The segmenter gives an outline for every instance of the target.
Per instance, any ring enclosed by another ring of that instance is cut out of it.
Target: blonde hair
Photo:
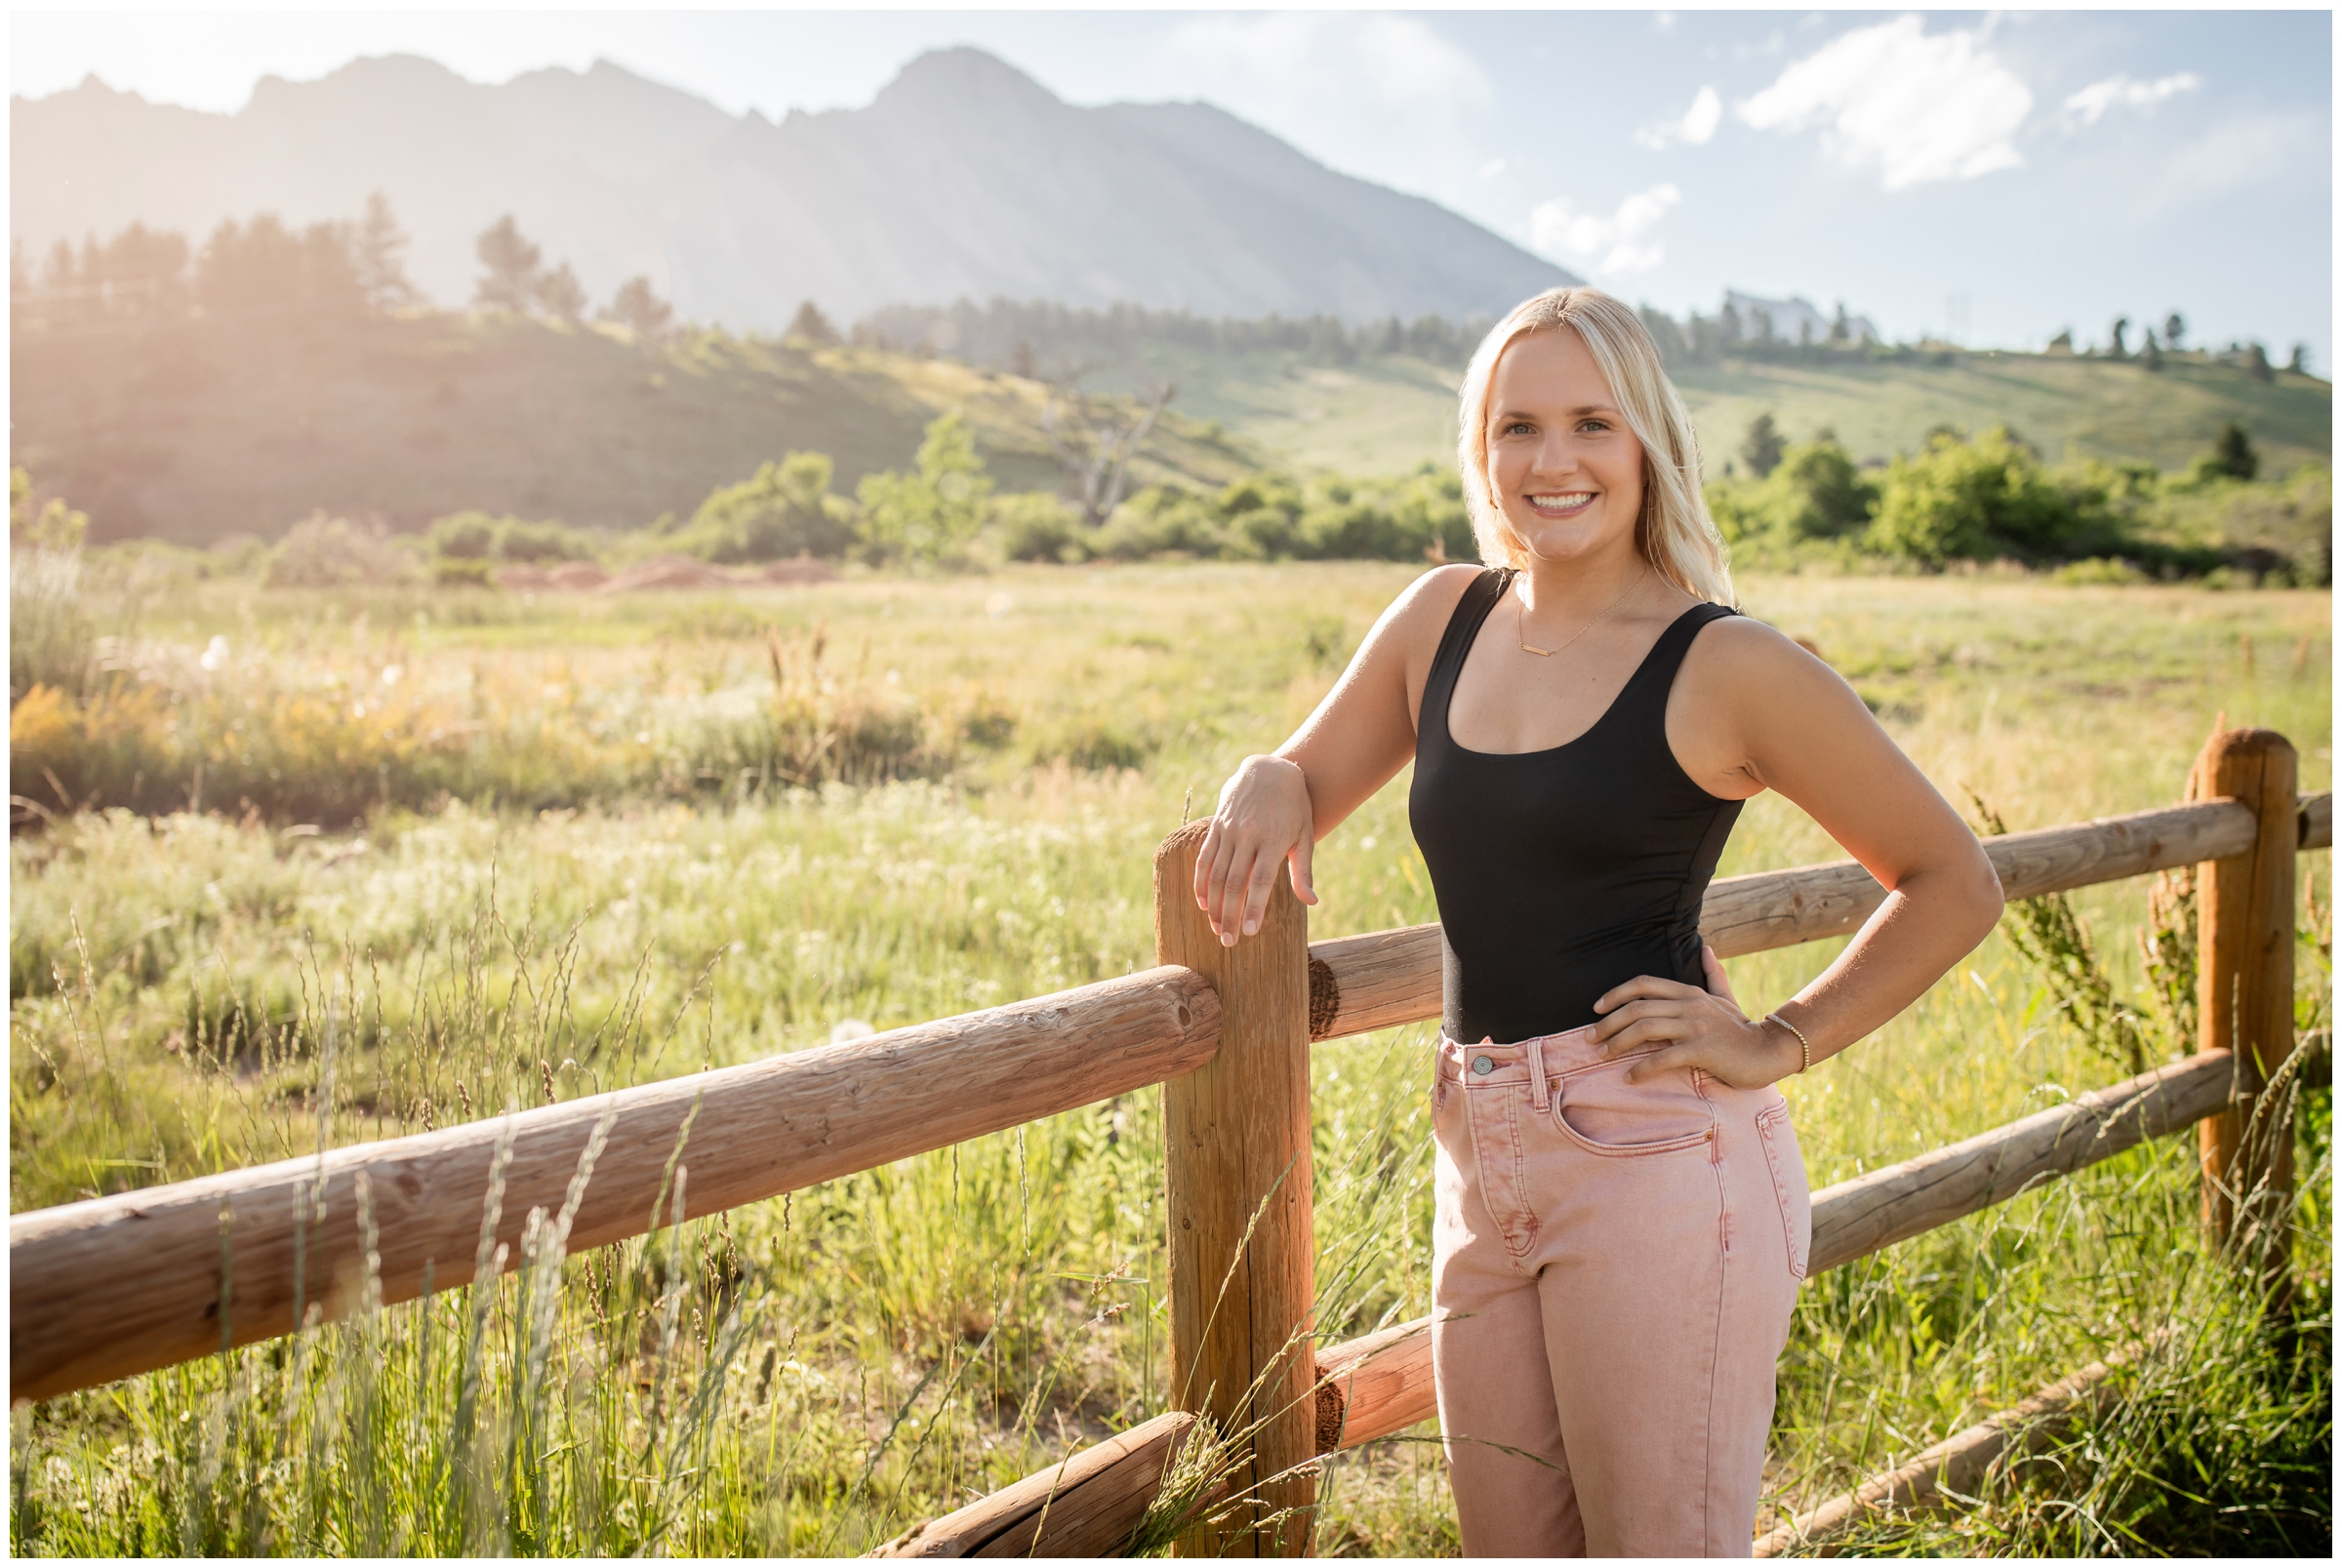
[[[1664,372],[1657,346],[1635,312],[1613,296],[1582,286],[1550,290],[1518,304],[1485,336],[1462,382],[1457,453],[1461,482],[1484,563],[1522,568],[1528,551],[1506,521],[1489,486],[1487,422],[1493,377],[1503,351],[1520,337],[1565,327],[1575,330],[1592,354],[1645,454],[1643,502],[1635,532],[1635,546],[1660,576],[1705,601],[1736,605],[1723,541],[1704,503],[1696,432],[1679,395]]]

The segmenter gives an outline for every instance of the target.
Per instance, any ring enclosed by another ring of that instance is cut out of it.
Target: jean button
[[[1472,1070],[1477,1075],[1486,1075],[1492,1072],[1494,1065],[1492,1059],[1488,1056],[1483,1054],[1475,1057],[1472,1063]]]

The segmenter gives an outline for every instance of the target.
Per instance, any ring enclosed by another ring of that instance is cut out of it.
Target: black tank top
[[[1665,707],[1680,662],[1700,628],[1736,611],[1711,603],[1694,606],[1668,626],[1608,709],[1580,737],[1558,747],[1519,754],[1479,753],[1457,745],[1447,725],[1453,688],[1477,632],[1515,574],[1499,568],[1483,572],[1461,597],[1439,646],[1421,700],[1409,819],[1432,879],[1443,930],[1444,1029],[1453,1040],[1508,1042],[1568,1030],[1596,1021],[1593,1005],[1605,990],[1642,974],[1704,985],[1698,925],[1704,896],[1742,803],[1709,795],[1683,772],[1665,738]]]

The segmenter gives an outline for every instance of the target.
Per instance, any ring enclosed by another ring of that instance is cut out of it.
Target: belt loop
[[[1531,1076],[1533,1108],[1541,1115],[1551,1112],[1551,1097],[1544,1054],[1548,1036],[1540,1036],[1527,1043],[1527,1054]]]

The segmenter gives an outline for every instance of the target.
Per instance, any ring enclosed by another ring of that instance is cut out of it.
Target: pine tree
[[[2163,341],[2166,347],[2173,351],[2180,351],[2184,345],[2183,341],[2186,330],[2186,323],[2181,313],[2175,310],[2167,315],[2164,324]]]
[[[583,320],[588,303],[586,292],[568,262],[564,261],[556,268],[539,277],[534,292],[536,302],[545,314],[557,320],[574,325]]]
[[[411,241],[397,223],[385,195],[378,189],[370,194],[351,240],[351,252],[358,282],[368,304],[375,309],[387,309],[416,302],[419,296],[404,270],[404,255]]]
[[[476,252],[484,270],[475,288],[474,303],[485,308],[518,314],[526,311],[533,302],[542,270],[542,251],[519,232],[514,217],[507,213],[477,237]]]
[[[826,316],[812,301],[808,300],[801,303],[784,337],[791,339],[802,339],[817,346],[829,346],[840,342],[839,335]]]
[[[2237,478],[2248,481],[2256,477],[2259,466],[2259,458],[2242,426],[2235,422],[2229,422],[2215,441],[2212,457],[2213,465],[2220,471]]]
[[[2163,368],[2163,356],[2153,328],[2149,327],[2145,332],[2141,354],[2142,365],[2148,372],[2160,372]]]
[[[1766,412],[1758,415],[1749,427],[1739,452],[1753,473],[1760,479],[1769,475],[1782,460],[1786,445],[1770,413]]]
[[[638,338],[654,341],[664,337],[671,330],[673,319],[672,307],[656,294],[648,275],[636,275],[621,285],[603,314],[604,318],[626,327]]]

